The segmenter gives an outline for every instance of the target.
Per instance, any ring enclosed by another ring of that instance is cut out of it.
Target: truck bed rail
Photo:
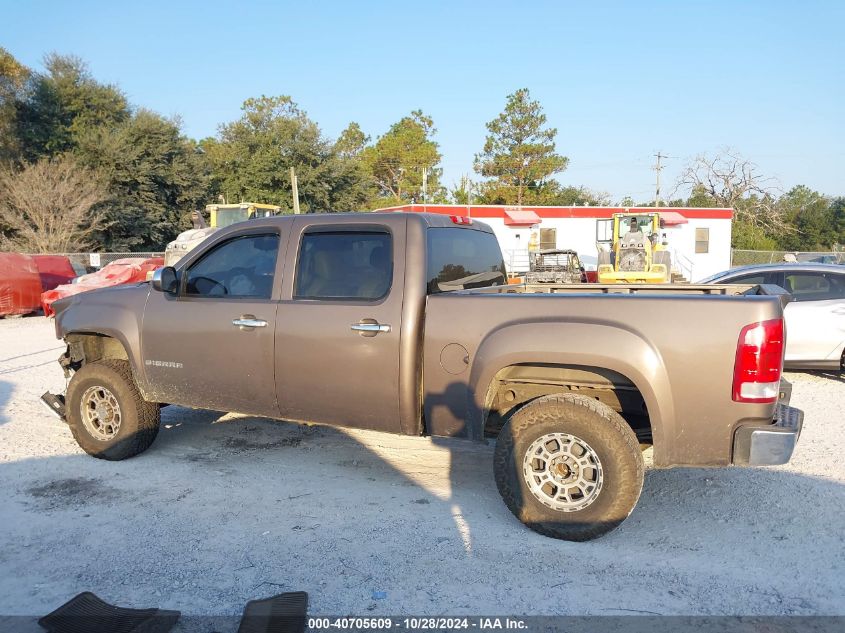
[[[655,295],[671,294],[736,296],[760,295],[779,296],[783,306],[791,300],[791,295],[781,287],[769,284],[570,284],[537,283],[533,284],[517,284],[456,291],[461,294],[632,294]]]

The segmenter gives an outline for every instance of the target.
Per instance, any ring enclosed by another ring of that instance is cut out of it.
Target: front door
[[[162,292],[151,292],[144,314],[142,349],[145,376],[155,399],[161,402],[278,417],[275,395],[274,370],[274,331],[278,303],[277,262],[281,235],[277,230],[265,228],[252,233],[222,240],[191,261],[181,272],[179,294],[175,296]]]
[[[286,418],[395,432],[399,432],[399,358],[404,270],[405,217],[381,219],[377,225],[359,222],[325,224],[305,218],[298,219],[291,237],[288,260],[296,268],[286,278],[276,324],[276,368],[278,401],[282,416]]]

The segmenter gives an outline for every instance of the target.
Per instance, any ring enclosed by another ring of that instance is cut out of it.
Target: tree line
[[[159,250],[190,224],[190,212],[211,203],[249,201],[275,204],[290,212],[293,206],[290,167],[295,169],[302,212],[329,212],[368,210],[412,202],[521,205],[611,205],[610,196],[582,187],[564,186],[555,178],[569,166],[569,158],[556,151],[557,130],[549,126],[541,105],[523,88],[507,96],[503,112],[487,124],[487,137],[474,162],[475,179],[465,178],[450,190],[442,181],[441,156],[434,121],[420,109],[406,114],[374,140],[352,121],[337,138],[329,138],[289,96],[263,96],[245,100],[239,119],[220,125],[216,136],[195,141],[182,133],[181,122],[131,104],[119,87],[97,81],[79,57],[48,54],[42,71],[33,71],[0,47],[0,248],[37,252],[88,250],[127,251]],[[734,207],[734,246],[740,248],[802,250],[828,249],[845,241],[845,199],[827,196],[801,185],[783,192],[750,161],[729,149],[714,156],[699,156],[686,167],[667,206]],[[655,200],[618,200],[622,206],[654,206]]]

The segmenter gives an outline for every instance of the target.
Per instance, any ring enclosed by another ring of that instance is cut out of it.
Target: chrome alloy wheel
[[[572,512],[583,510],[594,502],[599,496],[603,483],[602,465],[596,452],[584,440],[566,433],[550,433],[537,438],[526,451],[523,462],[523,474],[529,489],[535,498],[543,504],[557,511]]]
[[[114,394],[107,388],[100,386],[92,386],[83,393],[80,406],[82,420],[85,428],[92,437],[100,441],[110,441],[118,434],[122,418],[120,406]]]

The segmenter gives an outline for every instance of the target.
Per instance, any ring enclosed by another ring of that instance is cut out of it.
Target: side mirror
[[[177,294],[178,290],[178,276],[175,269],[171,266],[168,266],[155,270],[151,282],[152,288],[157,291],[173,295]]]

